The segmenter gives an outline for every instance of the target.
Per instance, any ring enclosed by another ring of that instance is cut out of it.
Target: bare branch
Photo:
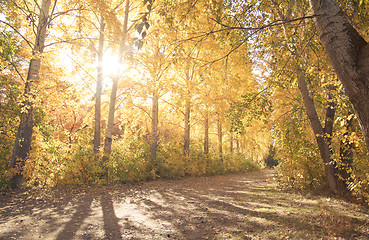
[[[25,37],[14,27],[10,24],[4,21],[0,20],[0,23],[2,23],[9,27],[17,33],[27,44],[28,45],[33,49],[34,45]]]
[[[84,37],[81,37],[77,38],[70,39],[64,40],[62,40],[50,43],[44,46],[47,47],[54,45],[65,43],[74,44],[75,41],[82,40],[98,40],[95,38]]]
[[[13,67],[22,80],[23,82],[27,82],[26,81],[23,77],[21,73],[19,71],[16,65],[11,61],[8,62],[13,66]]]
[[[51,22],[53,18],[52,17],[56,8],[57,2],[57,0],[55,0],[52,10],[49,16],[49,20],[48,20],[47,24],[48,26]]]
[[[148,116],[151,120],[152,117],[148,111],[143,107],[135,104],[132,102],[131,104],[135,107],[141,110],[148,115]]]
[[[226,25],[212,18],[211,19],[223,27],[223,28],[217,30],[213,30],[209,32],[206,32],[202,34],[192,37],[178,41],[179,42],[183,42],[192,40],[204,37],[205,36],[209,36],[209,35],[221,32],[234,30],[251,31],[259,31],[268,28],[282,25],[286,23],[290,23],[302,20],[303,19],[311,19],[317,16],[318,15],[310,15],[312,16],[307,16],[294,19],[286,20],[277,20],[265,25],[262,25],[258,27],[241,27],[243,26],[234,27]]]

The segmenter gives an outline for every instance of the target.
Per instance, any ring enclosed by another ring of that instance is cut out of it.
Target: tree
[[[110,101],[108,118],[108,122],[105,136],[104,147],[104,157],[105,161],[108,159],[111,151],[112,139],[114,122],[115,106],[117,92],[119,80],[121,76],[119,73],[122,69],[117,69],[117,72],[113,79],[113,83],[110,97]],[[121,63],[123,60],[125,54],[126,48],[126,43],[128,31],[128,19],[130,7],[130,1],[126,0],[125,11],[123,26],[122,33],[119,45],[119,53],[118,51],[119,56],[118,61]]]
[[[326,112],[325,127],[323,128],[318,115],[314,101],[309,91],[306,81],[307,73],[302,68],[301,64],[303,55],[307,55],[306,51],[304,47],[298,47],[294,36],[288,36],[288,30],[285,23],[282,24],[287,44],[286,47],[292,55],[295,62],[295,67],[298,77],[297,83],[303,102],[305,110],[309,118],[310,124],[315,135],[316,140],[320,153],[320,155],[323,161],[328,181],[329,187],[332,192],[336,192],[344,187],[338,187],[343,184],[338,175],[337,164],[334,163],[330,146],[330,141],[328,136],[332,136],[334,115],[335,115],[335,109],[332,101],[328,101],[328,106]],[[289,21],[292,13],[291,7],[287,7],[287,15],[281,12],[277,3],[273,0],[271,1],[276,8],[281,21]],[[307,35],[306,34],[303,28],[302,33],[299,37]],[[302,43],[306,45],[311,43],[303,41],[305,42]],[[302,49],[300,54],[298,49]]]
[[[99,152],[101,141],[101,95],[102,89],[103,75],[102,62],[103,64],[104,42],[104,38],[105,24],[104,19],[105,18],[101,17],[100,24],[99,38],[98,57],[97,77],[96,86],[95,107],[95,113],[94,122],[95,120],[94,129],[94,154],[98,154]]]
[[[206,155],[210,154],[209,153],[209,114],[207,110],[204,117],[204,143],[203,148],[204,148],[203,150]]]
[[[310,0],[311,7],[314,13],[317,30],[320,36],[321,41],[333,67],[344,87],[345,91],[351,102],[360,124],[368,151],[369,149],[369,45],[365,40],[355,29],[345,16],[345,14],[334,0]]]
[[[218,112],[217,115],[217,126],[218,144],[218,151],[220,160],[223,164],[224,159],[223,158],[223,133],[222,124],[223,120],[220,112]]]
[[[20,121],[11,157],[11,167],[13,168],[22,167],[27,157],[31,147],[34,117],[34,102],[36,98],[36,91],[39,81],[39,75],[41,64],[42,54],[44,50],[47,28],[50,22],[51,17],[50,12],[51,0],[43,0],[39,8],[37,29],[35,37],[35,41],[32,47],[32,58],[30,62],[24,92],[23,94],[24,100],[21,107],[21,114]],[[13,186],[18,188],[25,180],[20,169],[13,179]]]
[[[334,112],[334,108],[328,105],[327,112],[328,117],[326,120],[326,125],[324,129],[322,126],[317,113],[313,99],[311,97],[306,83],[304,74],[303,73],[299,75],[298,83],[298,87],[300,91],[302,97],[306,112],[309,118],[312,129],[315,135],[316,140],[324,166],[326,172],[330,190],[335,193],[338,191],[339,187],[338,185],[341,184],[336,167],[331,157],[332,154],[330,148],[330,144],[325,136],[332,135],[332,128],[329,123],[333,123]],[[328,128],[331,131],[327,132]],[[332,111],[332,114],[328,113]]]
[[[157,164],[157,151],[159,140],[159,100],[166,92],[168,82],[168,71],[171,65],[171,55],[169,45],[166,40],[168,34],[165,30],[155,27],[154,27],[146,38],[147,43],[144,46],[138,57],[141,59],[140,63],[149,75],[143,79],[136,79],[141,82],[145,80],[148,82],[137,84],[144,92],[139,93],[142,97],[148,93],[152,97],[151,112],[151,122],[150,145],[151,162],[155,168]]]
[[[192,81],[194,81],[195,68],[196,64],[197,63],[193,63],[193,65],[192,69],[187,65],[184,69],[184,76],[185,74],[184,81],[184,94],[183,94],[185,99],[184,110],[184,135],[183,139],[184,139],[183,145],[184,153],[185,156],[189,156],[190,152],[190,144],[191,112],[191,108],[192,102],[191,104],[192,92]],[[187,63],[191,61],[188,58]]]
[[[9,160],[11,156],[11,151],[14,144],[14,138],[16,134],[16,128],[18,124],[17,118],[20,114],[20,108],[17,101],[21,95],[21,92],[19,87],[20,83],[14,76],[14,70],[19,71],[18,67],[22,65],[21,59],[17,56],[21,48],[19,45],[20,40],[16,38],[15,34],[11,32],[3,31],[0,37],[0,104],[0,137],[1,141],[0,148],[0,167],[4,172],[0,172],[0,183],[5,180],[6,173],[9,168]]]

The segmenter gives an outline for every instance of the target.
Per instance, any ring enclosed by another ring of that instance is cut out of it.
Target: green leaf
[[[148,29],[149,29],[150,25],[148,22],[145,22],[145,28]]]
[[[144,25],[144,24],[142,21],[137,27],[138,34],[139,33],[141,33],[143,29]]]
[[[135,43],[137,44],[135,44],[138,49],[141,49],[143,45],[143,41],[141,40],[140,40]]]

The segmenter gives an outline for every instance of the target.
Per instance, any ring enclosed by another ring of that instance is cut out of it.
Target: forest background
[[[210,175],[249,171],[267,165],[277,165],[277,178],[282,188],[321,191],[328,189],[341,195],[352,195],[358,198],[369,199],[369,167],[365,132],[357,120],[357,111],[353,107],[326,54],[314,22],[314,14],[308,1],[280,0],[223,1],[219,0],[137,0],[114,1],[92,0],[48,0],[36,1],[1,0],[0,5],[0,82],[0,188],[17,186],[27,180],[26,185],[43,187],[68,186],[149,180],[159,178],[178,178],[190,175]],[[369,3],[363,0],[353,1],[342,0],[337,2],[348,21],[364,39],[369,40]]]

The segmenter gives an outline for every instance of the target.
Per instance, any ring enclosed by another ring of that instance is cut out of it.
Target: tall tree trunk
[[[329,189],[333,192],[337,192],[337,177],[335,173],[334,167],[331,163],[332,159],[331,158],[331,152],[329,147],[325,139],[325,133],[322,126],[316,111],[315,105],[312,98],[309,96],[309,92],[306,83],[304,74],[301,72],[298,81],[298,87],[300,91],[302,97],[306,112],[309,118],[311,126],[315,135],[315,136],[320,153],[320,155],[323,161],[329,185]]]
[[[219,156],[222,163],[223,163],[223,148],[222,141],[223,137],[222,130],[222,124],[219,113],[218,115],[217,123],[218,137],[218,146]]]
[[[234,147],[233,146],[234,139],[233,134],[234,133],[230,132],[230,153],[233,153],[234,148],[233,150]]]
[[[110,97],[110,101],[107,127],[104,144],[104,161],[106,162],[110,156],[111,151],[112,139],[112,135],[114,123],[115,107],[116,97],[118,85],[120,77],[119,70],[118,70],[113,79],[113,83]],[[128,0],[126,1],[125,10],[125,14],[124,19],[122,36],[120,44],[119,55],[119,60],[120,64],[123,61],[125,49],[126,40],[128,31],[127,24],[128,26],[128,21],[129,9],[130,1]]]
[[[156,164],[157,149],[158,141],[158,122],[159,100],[159,96],[156,89],[153,93],[152,106],[152,122],[151,141],[150,151],[151,155],[151,159],[153,166]]]
[[[207,156],[209,153],[209,116],[208,111],[205,116],[204,123],[205,123],[204,126],[204,152]]]
[[[30,62],[23,95],[25,100],[22,103],[21,110],[20,123],[13,148],[11,158],[11,168],[20,168],[15,176],[13,177],[12,182],[13,187],[19,187],[25,180],[25,179],[22,173],[22,168],[29,153],[31,146],[31,142],[33,130],[34,114],[34,103],[36,99],[36,89],[39,83],[39,75],[41,64],[41,59],[39,55],[44,51],[47,27],[49,22],[49,15],[51,0],[43,0],[41,4],[34,48],[32,52],[33,56]]]
[[[239,138],[236,138],[236,147],[237,153],[240,153],[240,143]]]
[[[368,151],[369,149],[369,44],[360,36],[347,19],[344,13],[339,7],[336,1],[332,0],[310,0],[310,4],[315,16],[315,21],[320,38],[326,52],[335,71],[343,85],[346,93],[352,104],[360,124],[365,140]]]
[[[187,156],[189,155],[190,149],[190,118],[191,106],[191,102],[189,96],[186,99],[185,107],[184,126],[184,155]]]
[[[101,94],[102,90],[103,72],[102,64],[103,60],[104,46],[104,40],[105,24],[104,19],[105,18],[101,17],[100,24],[100,31],[98,53],[97,79],[96,85],[95,106],[95,112],[94,137],[94,141],[93,139],[94,147],[94,153],[96,156],[99,152],[100,147],[101,143]]]

